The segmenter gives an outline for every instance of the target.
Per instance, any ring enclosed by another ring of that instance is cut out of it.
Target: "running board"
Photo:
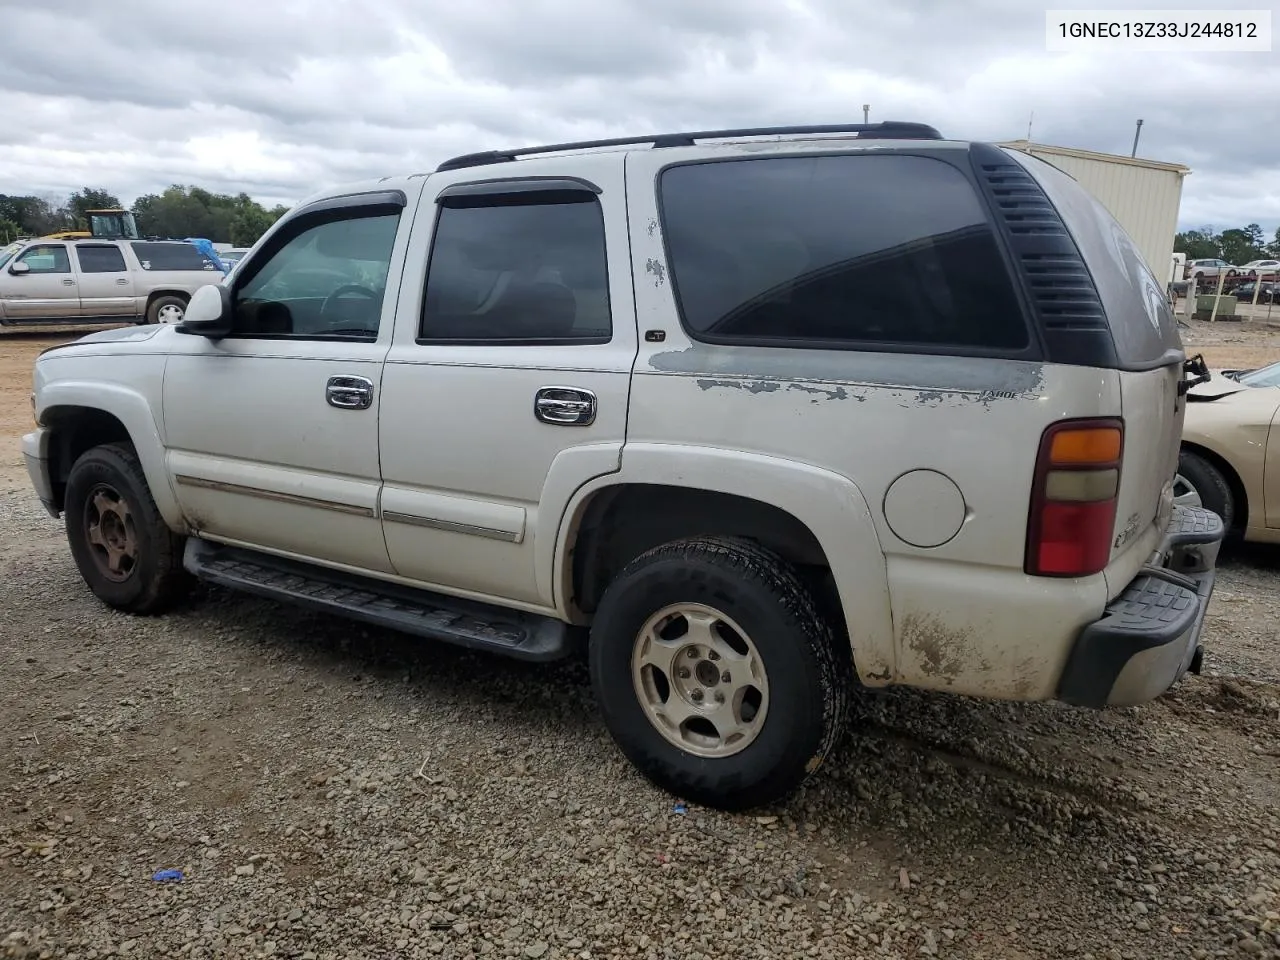
[[[561,658],[570,652],[570,628],[559,620],[416,589],[244,549],[228,547],[191,537],[185,548],[184,567],[201,580],[268,598],[277,599],[422,637],[529,661],[547,661]]]

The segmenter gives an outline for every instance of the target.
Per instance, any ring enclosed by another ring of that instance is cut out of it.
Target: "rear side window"
[[[144,270],[165,271],[193,271],[218,270],[217,265],[202,254],[193,245],[179,242],[133,242],[132,247]]]
[[[126,272],[126,265],[122,253],[116,245],[77,245],[75,249],[81,273],[103,273]]]
[[[660,191],[668,258],[685,327],[696,338],[714,342],[826,347],[886,347],[1013,353],[1029,347],[1028,327],[984,209],[965,175],[940,160],[902,155],[844,155],[737,160],[670,167],[661,174]]]
[[[608,343],[612,331],[603,214],[593,193],[534,193],[496,196],[450,197],[441,202],[428,271],[420,338],[429,341],[515,343]]]
[[[1106,315],[1121,368],[1143,369],[1169,362],[1173,354],[1182,352],[1182,344],[1163,284],[1158,281],[1132,239],[1105,207],[1072,178],[1044,160],[1009,150],[1010,154],[1034,176],[1057,211],[1085,261]],[[1197,264],[1217,267],[1223,261],[1205,260]]]

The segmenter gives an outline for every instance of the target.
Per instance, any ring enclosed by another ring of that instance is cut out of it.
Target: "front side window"
[[[975,190],[958,170],[936,159],[899,155],[836,155],[735,160],[670,167],[660,177],[660,197],[670,269],[684,324],[693,337],[715,342],[801,347],[925,347],[1015,352],[1028,347],[1029,333],[1006,266]]]
[[[66,274],[71,272],[66,246],[62,244],[39,244],[30,247],[19,257],[17,261],[26,264],[32,274]]]
[[[82,244],[76,246],[76,255],[78,260],[80,272],[85,273],[113,273],[126,271],[126,266],[123,255],[119,248],[114,245],[86,245]]]
[[[612,331],[603,214],[596,196],[591,192],[558,191],[496,196],[445,197],[441,202],[426,283],[420,338],[428,341],[514,343],[608,343]]]
[[[312,223],[300,218],[295,229],[280,232],[281,243],[265,256],[258,256],[246,267],[252,271],[236,284],[233,294],[234,328],[239,336],[376,339],[400,215],[398,207],[396,212],[331,219]]]

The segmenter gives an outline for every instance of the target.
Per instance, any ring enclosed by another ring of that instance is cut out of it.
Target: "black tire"
[[[741,810],[772,803],[789,794],[815,772],[832,750],[843,732],[853,686],[850,659],[821,615],[814,596],[787,562],[750,542],[727,538],[699,537],[658,546],[629,563],[608,587],[596,613],[588,647],[592,682],[608,730],[625,755],[652,782],[681,798],[723,810]],[[632,654],[644,623],[668,606],[681,603],[705,605],[737,623],[755,646],[767,676],[768,707],[755,739],[735,754],[708,758],[681,748],[662,735],[648,716],[632,678]]]
[[[115,443],[91,448],[74,463],[67,482],[64,506],[65,527],[70,548],[80,573],[93,593],[111,607],[137,614],[155,614],[169,608],[186,593],[191,581],[182,564],[184,538],[171,530],[158,511],[134,449],[129,444]],[[106,547],[94,544],[90,528],[96,525],[100,536],[108,536],[118,530],[126,531],[118,540],[133,543],[133,559],[117,559],[114,572]],[[115,505],[123,504],[126,521],[119,512],[111,512],[114,519],[107,521],[97,505],[99,494]]]
[[[1223,521],[1224,527],[1229,531],[1233,530],[1235,519],[1235,500],[1230,484],[1219,469],[1205,458],[1195,453],[1185,450],[1180,452],[1178,471],[1197,492],[1204,507],[1218,514]]]
[[[184,298],[172,294],[155,298],[148,306],[146,317],[147,323],[156,324],[161,322],[161,312],[167,308],[177,308],[184,316],[187,302]]]

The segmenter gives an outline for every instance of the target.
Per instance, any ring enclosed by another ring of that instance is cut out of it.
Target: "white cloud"
[[[65,194],[84,185],[104,186],[128,201],[176,182],[249,193],[269,203],[290,202],[332,182],[425,169],[453,154],[497,147],[682,128],[861,120],[861,104],[872,104],[872,119],[919,119],[957,138],[1019,139],[1034,110],[1034,140],[1127,154],[1136,118],[1145,119],[1139,155],[1188,164],[1182,223],[1280,225],[1280,159],[1274,147],[1280,124],[1280,54],[1078,55],[1045,53],[1043,9],[1014,0],[896,0],[446,0],[385,0],[369,7],[351,0],[229,0],[198,7],[165,0],[44,0],[40,5],[0,0],[5,36],[0,64],[0,192]]]

